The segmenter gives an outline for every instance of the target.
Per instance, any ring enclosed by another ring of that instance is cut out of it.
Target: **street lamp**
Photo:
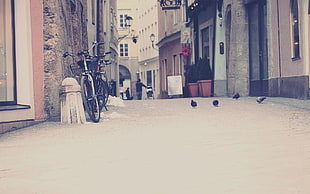
[[[126,15],[125,22],[125,27],[128,27],[130,31],[131,24],[131,20],[132,20],[134,19],[130,16]]]
[[[124,25],[127,30],[128,28],[128,33],[126,35],[119,37],[118,38],[118,42],[119,42],[123,39],[129,36],[130,34],[132,37],[132,41],[135,43],[137,43],[137,40],[138,36],[134,36],[134,34],[135,30],[130,30],[131,26],[131,22],[133,19],[131,16],[127,15],[126,15],[125,19],[125,23]]]
[[[152,47],[154,48],[155,34],[153,32],[150,36],[150,39],[152,43]]]
[[[151,34],[150,35],[150,39],[152,43],[152,48],[157,50],[159,50],[155,48],[154,44],[155,38],[155,34],[153,33]]]

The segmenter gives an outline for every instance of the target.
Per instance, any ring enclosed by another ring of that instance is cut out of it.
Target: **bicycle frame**
[[[107,64],[107,61],[103,60],[106,55],[112,52],[105,52],[103,56],[97,56],[98,50],[98,46],[105,43],[103,42],[94,42],[91,48],[93,51],[93,56],[89,55],[89,50],[81,52],[76,55],[65,52],[63,55],[64,58],[68,56],[75,57],[73,56],[78,56],[82,59],[78,63],[82,69],[82,74],[81,85],[83,85],[82,92],[83,102],[86,109],[90,117],[94,122],[98,122],[100,119],[100,113],[102,108],[105,107],[107,111],[106,105],[108,94],[106,89],[105,91],[105,84],[101,82],[107,82],[102,79],[104,75],[106,80],[105,71],[101,71],[102,63]],[[95,66],[90,66],[95,64],[97,69],[90,68]],[[84,80],[87,79],[87,81]]]

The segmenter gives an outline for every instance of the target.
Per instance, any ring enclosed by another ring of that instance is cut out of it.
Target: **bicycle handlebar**
[[[105,52],[103,55],[97,56],[100,58],[105,58],[106,56],[107,55],[113,53],[111,51],[107,51],[109,52]]]
[[[77,52],[77,56],[81,56],[85,55],[83,56],[89,55],[88,51],[84,50],[85,51],[82,51],[78,53]]]
[[[95,41],[92,43],[92,47],[100,45],[105,44],[105,42],[99,42]]]
[[[100,42],[94,41],[92,44],[91,49],[90,47],[89,51],[93,51],[94,52],[94,48],[95,48],[95,53],[92,54],[95,55],[97,55],[98,50],[98,46],[105,44],[104,42]]]
[[[71,54],[68,52],[63,53],[63,57],[65,58],[69,56],[73,56],[71,57],[78,56],[84,56],[82,55],[86,56],[90,56],[87,51],[83,51],[76,54],[77,55]],[[94,56],[96,57],[103,58],[107,55],[112,53],[110,50],[109,52],[105,52],[104,55],[98,56]]]
[[[77,55],[73,54],[69,53],[70,52],[65,52],[63,55],[64,59],[65,58],[69,56],[73,57],[76,56],[82,56],[87,57],[87,56],[94,57],[103,58],[107,55],[113,53],[110,51],[106,52],[101,56],[94,55],[92,56],[89,54],[89,50],[85,50],[83,51],[82,51],[76,54]],[[98,47],[100,45],[105,44],[105,42],[98,42],[94,41],[92,44],[90,51],[91,49],[92,51],[94,47]]]

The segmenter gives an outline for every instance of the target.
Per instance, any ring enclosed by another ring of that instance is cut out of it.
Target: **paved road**
[[[66,194],[70,193],[115,194],[207,194],[310,194],[310,106],[309,101],[305,101],[281,98],[269,98],[262,104],[257,104],[254,98],[243,98],[236,100],[220,98],[220,107],[212,107],[213,98],[195,98],[198,103],[197,109],[189,106],[189,99],[149,100],[135,101],[116,101],[116,106],[110,106],[109,111],[104,114],[103,121],[97,124],[89,123],[82,125],[63,125],[59,123],[48,122],[0,136],[0,193],[11,194]]]

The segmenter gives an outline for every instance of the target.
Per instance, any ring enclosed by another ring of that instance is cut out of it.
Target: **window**
[[[95,4],[95,0],[92,0],[91,3],[91,12],[92,20],[92,24],[95,25],[96,17],[96,9],[95,11],[96,7]]]
[[[120,17],[119,23],[121,28],[125,28],[126,26],[126,20],[127,14],[121,14]]]
[[[184,22],[188,21],[187,20],[186,16],[187,18],[186,10],[187,12],[187,7],[185,6],[187,6],[185,2],[182,6],[182,21]]]
[[[0,105],[16,104],[16,84],[15,80],[14,47],[14,38],[13,15],[12,10],[13,4],[13,0],[0,0]]]
[[[147,71],[147,86],[152,86],[152,71]]]
[[[168,70],[167,59],[163,59],[165,60],[162,60],[162,66],[163,66],[162,70],[161,74],[162,72],[162,88],[163,90],[167,90],[167,78]]]
[[[299,32],[299,26],[298,9],[298,4],[297,0],[292,0],[291,3],[291,40],[291,49],[292,57],[293,59],[297,59],[300,58],[300,49]]]
[[[184,61],[184,59],[182,54],[179,55],[180,67],[180,75],[184,75],[184,67],[183,69],[184,65],[183,59]]]
[[[201,31],[202,41],[202,56],[203,58],[206,57],[209,59],[210,57],[210,34],[209,34],[210,32],[209,27],[207,27]]]
[[[178,16],[179,12],[178,11],[180,10],[174,10],[173,13],[173,24],[176,25],[178,24]]]
[[[173,67],[174,75],[179,75],[179,66],[177,58],[177,55],[173,55]]]
[[[120,56],[128,56],[128,44],[120,44]]]
[[[156,84],[155,76],[156,78],[155,71],[154,69],[153,71],[153,90],[155,91],[156,86],[155,82]]]

